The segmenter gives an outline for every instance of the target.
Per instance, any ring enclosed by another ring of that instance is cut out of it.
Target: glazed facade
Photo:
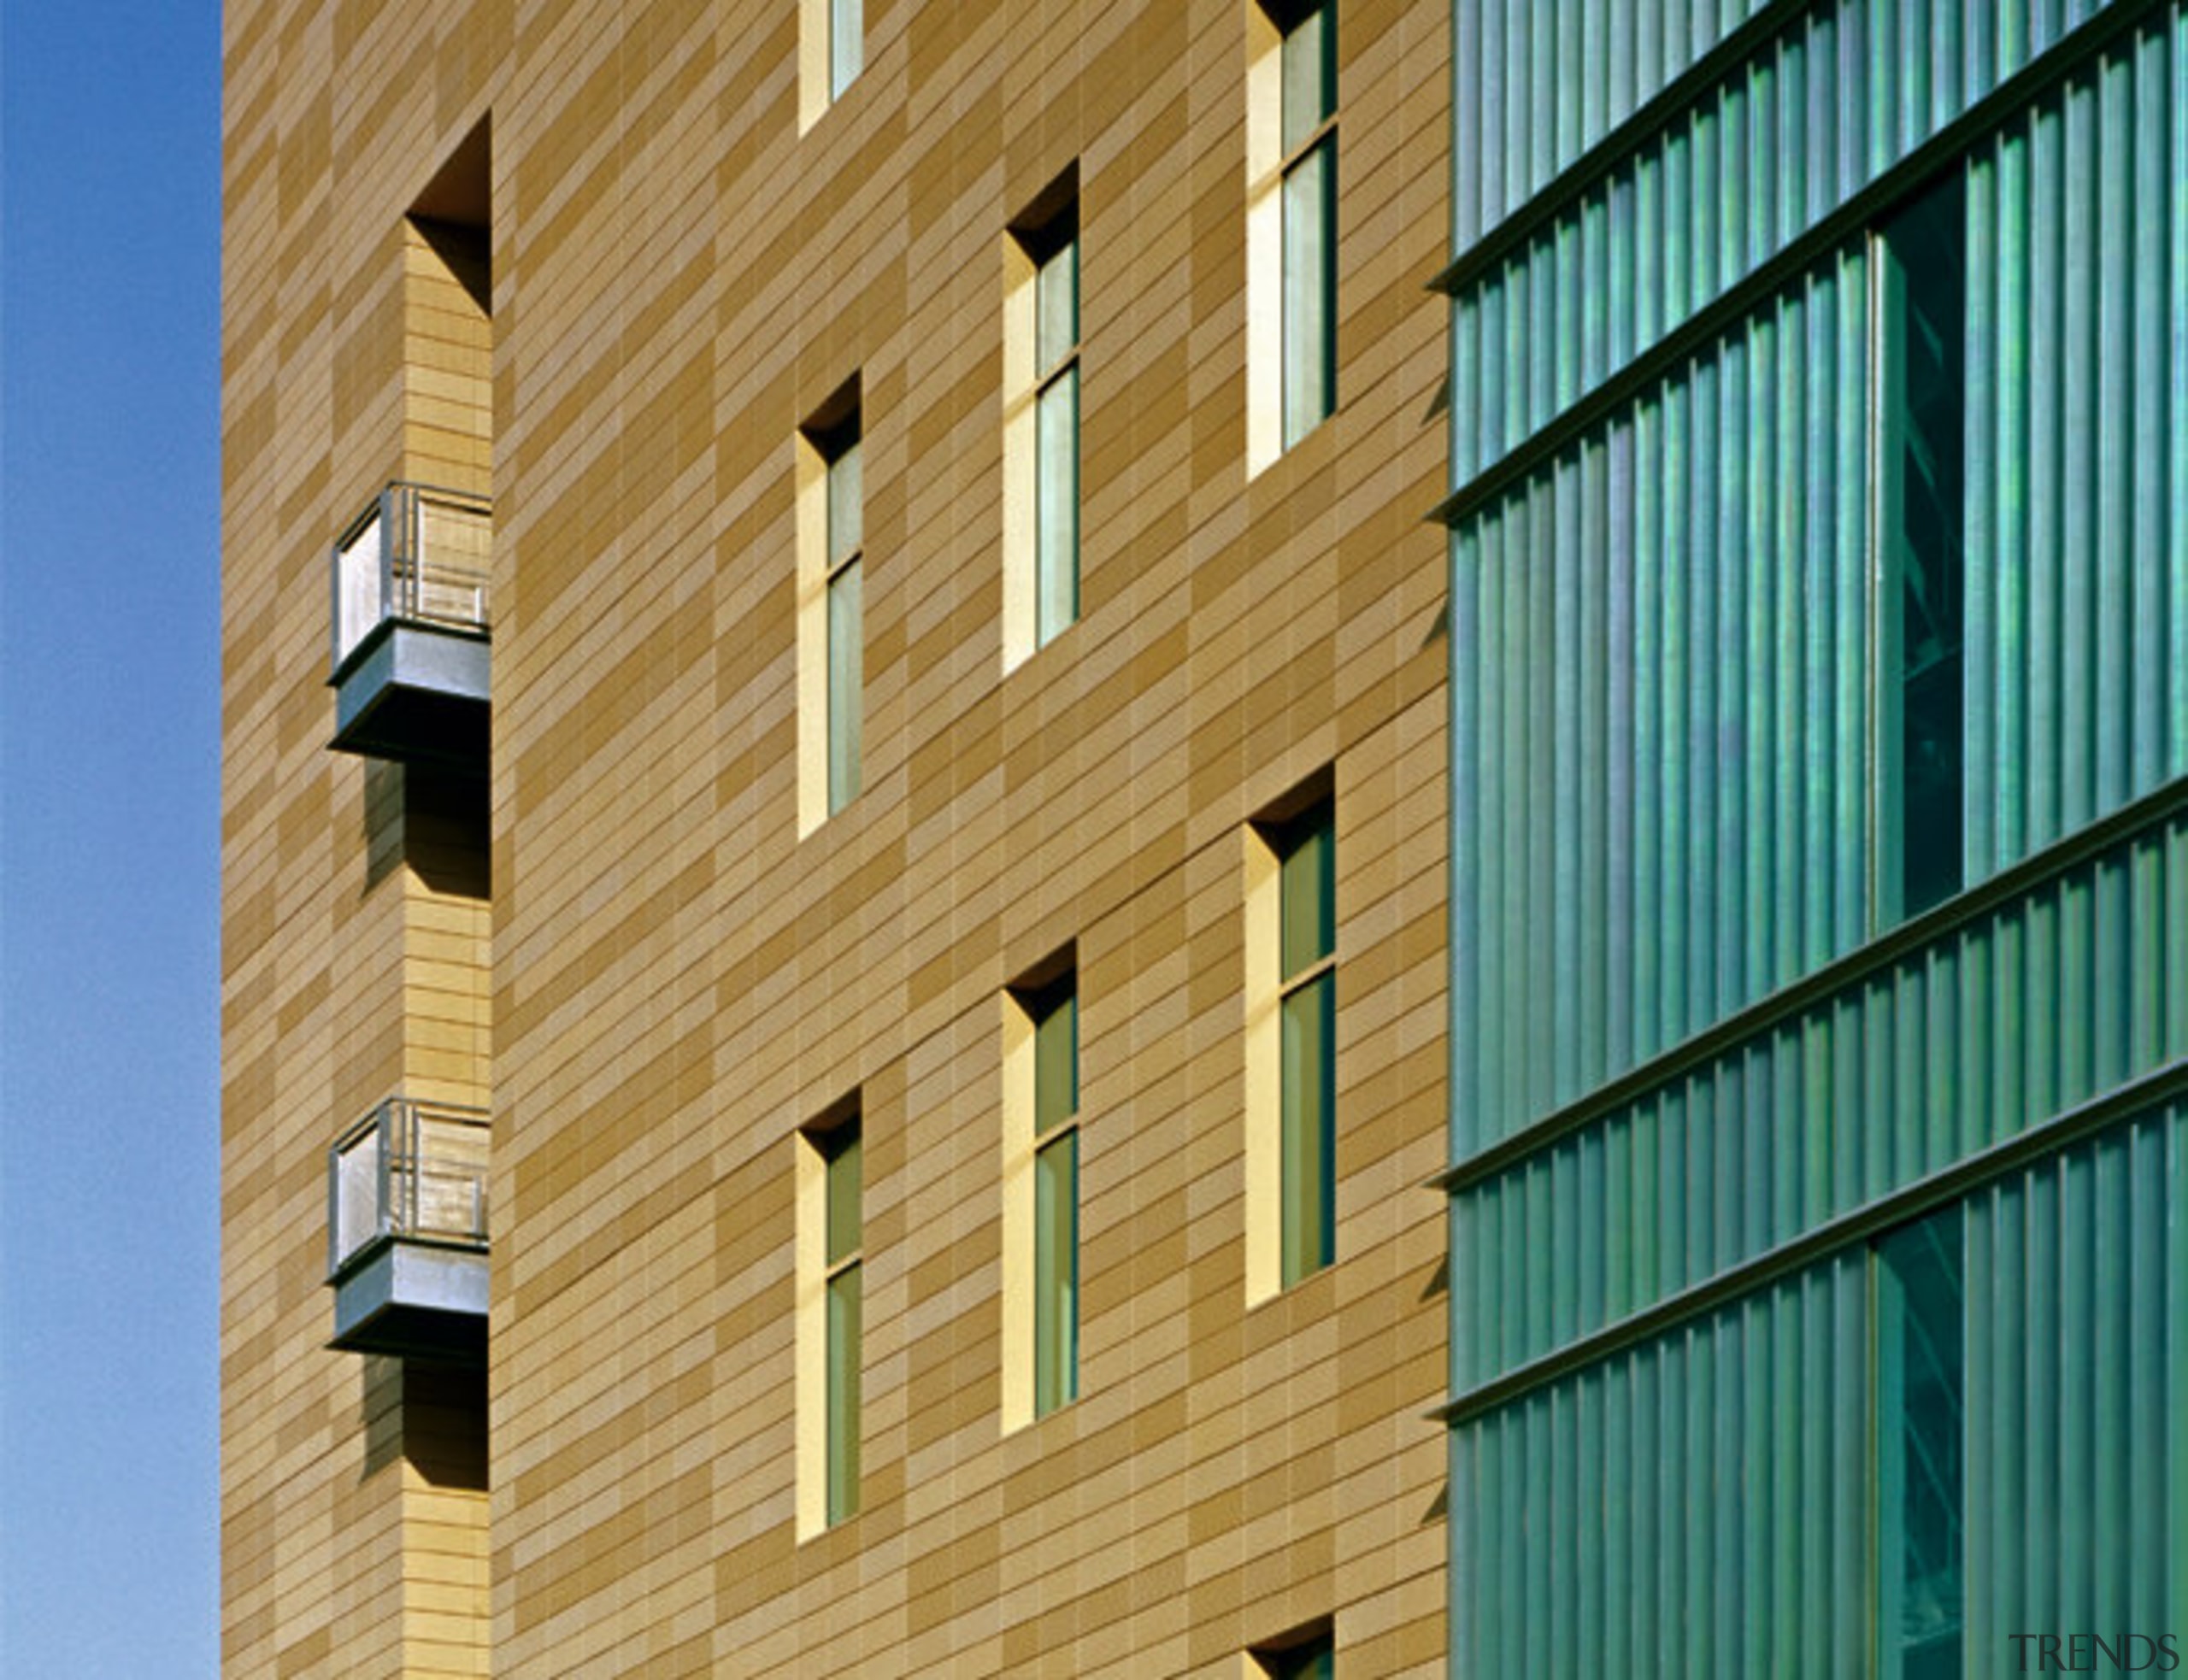
[[[2038,1671],[2045,1638],[2188,1634],[2188,9],[2175,4],[1871,0],[1715,6],[1462,3],[1455,7],[1451,370],[1452,863],[1450,1576],[1454,1674],[1977,1674]]]

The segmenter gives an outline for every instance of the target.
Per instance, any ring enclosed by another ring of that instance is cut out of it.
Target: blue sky
[[[161,1680],[217,1672],[217,955],[219,8],[216,0],[0,0],[0,1675]]]

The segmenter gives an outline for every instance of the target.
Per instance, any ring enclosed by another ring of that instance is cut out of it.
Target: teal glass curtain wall
[[[1866,496],[1867,260],[1859,249],[1842,254],[1771,312],[1671,378],[1553,466],[1520,484],[1456,533],[1451,621],[1454,643],[1455,1147],[1461,1157],[1856,943],[1872,923],[1866,852],[1872,635]]]
[[[1462,1392],[1797,1238],[1803,1232],[2126,1083],[2188,1058],[2188,808],[1892,962],[1874,966],[1663,1078],[1456,1192],[1453,1208],[1454,1381]]]
[[[1867,1676],[1869,1639],[1867,1601],[1870,1411],[1865,1363],[1870,1309],[1866,1255],[1826,1263],[1663,1337],[1630,1348],[1455,1430],[1453,1448],[1451,1673],[1511,1680],[1572,1676]]]
[[[1455,7],[1451,526],[1451,1672],[1802,1675],[2018,1671],[2014,1632],[2188,1633],[2188,4],[2179,0],[1459,0]],[[1900,872],[1909,666],[1903,543],[1909,380],[1958,379],[1957,557],[1957,861],[1913,892]],[[1952,204],[1956,297],[1926,268],[1916,308],[1877,242],[1923,203]],[[1952,1265],[1879,1277],[1897,1234],[1927,1219],[1956,1231]],[[1953,1360],[1922,1366],[1902,1332],[1958,1312]],[[1962,1457],[1926,1489],[1908,1477],[1950,1416]],[[1916,370],[1909,332],[1942,320],[1958,336]]]
[[[1968,438],[1969,872],[1982,875],[2188,769],[2188,8],[2153,8],[2149,25],[1976,150],[1968,172],[1969,249]]]
[[[1520,236],[1497,239],[1497,256],[1457,289],[1452,329],[1452,484],[1462,485],[1762,264],[2014,72],[2123,0],[1840,0],[1800,8],[1744,0],[1709,8],[1663,0],[1527,0],[1458,6],[1454,256],[1461,256],[1511,219]],[[1738,63],[1538,221],[1511,214],[1637,107],[1632,90],[1656,91],[1752,13],[1784,22]]]
[[[1880,1244],[1866,1244],[1800,1271],[1666,1334],[1632,1344],[1455,1428],[1452,1460],[1453,1673],[1508,1676],[1868,1676],[1878,1672],[1875,1575],[1887,1495],[1870,1476],[1881,1430],[1903,1427],[1876,1351],[1873,1316]],[[2188,1105],[2176,1101],[1984,1187],[1952,1207],[1963,1235],[1961,1618],[1967,1674],[2020,1672],[2014,1631],[2177,1631],[2188,1607]]]
[[[1867,238],[1832,252],[1773,303],[1462,523],[1454,537],[1455,1148],[1462,1157],[1877,932],[1877,710]],[[1997,136],[1967,162],[1969,267],[1967,447],[1965,883],[1973,882],[2188,770],[2188,335],[2172,328],[2188,311],[2188,31],[2176,6]]]

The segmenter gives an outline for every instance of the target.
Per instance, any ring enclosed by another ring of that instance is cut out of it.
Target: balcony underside
[[[352,1263],[335,1282],[335,1332],[329,1344],[332,1348],[467,1365],[483,1364],[486,1352],[488,1260],[481,1251],[391,1238]]]
[[[489,746],[489,643],[481,637],[433,626],[391,620],[376,627],[346,660],[333,682],[337,693],[337,731],[330,744],[336,749],[381,759],[485,767]]]

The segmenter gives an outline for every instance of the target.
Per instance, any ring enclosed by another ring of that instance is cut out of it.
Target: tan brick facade
[[[1257,477],[1246,475],[1245,0],[1065,5],[868,0],[861,76],[801,135],[796,0],[230,0],[226,25],[223,1498],[228,1675],[1238,1676],[1252,1644],[1329,1616],[1343,1677],[1443,1674],[1444,1318],[1444,1151],[1447,785],[1442,534],[1421,518],[1442,492],[1444,308],[1425,289],[1448,233],[1449,9],[1398,0],[1347,0],[1340,14],[1338,412]],[[1250,1309],[1244,1266],[1243,878],[1246,822],[1323,767],[1333,767],[1338,867],[1337,1264]],[[492,757],[485,788],[328,751],[327,550],[352,514],[391,479],[492,491]],[[491,1436],[475,1378],[327,1349],[326,1149],[343,1125],[392,1091],[492,1109]],[[1081,1031],[1081,1399],[1007,1435],[1001,1422],[1001,993],[1045,957],[1075,942]],[[1001,639],[1003,230],[1074,158],[1081,206],[1081,618],[1006,675]],[[803,1544],[795,1522],[794,1135],[855,1090],[866,1137],[862,1513]],[[865,490],[864,786],[849,808],[797,837],[795,435],[852,373],[862,376]],[[491,112],[491,346],[409,209]]]

